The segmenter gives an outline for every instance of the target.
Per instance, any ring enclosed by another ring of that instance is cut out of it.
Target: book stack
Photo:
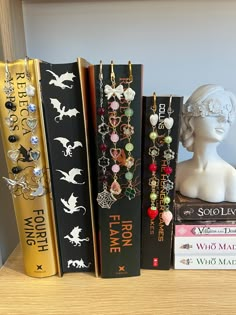
[[[178,193],[177,193],[175,206],[176,212],[175,232],[174,243],[174,269],[236,269],[236,261],[235,257],[236,249],[236,207],[235,203],[224,202],[216,203],[211,203],[196,199],[187,198]]]

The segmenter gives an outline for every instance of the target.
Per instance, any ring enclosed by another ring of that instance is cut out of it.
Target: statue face
[[[195,141],[199,141],[200,140],[211,143],[214,142],[219,142],[223,141],[227,134],[230,128],[230,123],[225,120],[223,116],[209,116],[205,117],[195,117],[194,120],[194,133]]]

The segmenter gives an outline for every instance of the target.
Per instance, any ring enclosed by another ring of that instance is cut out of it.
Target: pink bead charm
[[[118,110],[119,106],[119,103],[117,101],[113,101],[110,105],[110,107],[114,110]]]
[[[113,143],[117,143],[119,139],[119,137],[117,133],[113,132],[110,137],[110,138]]]
[[[112,172],[114,173],[118,173],[120,170],[120,166],[118,164],[114,164],[112,167]]]

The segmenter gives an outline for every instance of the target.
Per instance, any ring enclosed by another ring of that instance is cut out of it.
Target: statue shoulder
[[[228,171],[225,178],[226,188],[227,186],[225,200],[232,202],[236,202],[236,169],[234,167],[230,167],[232,168],[228,170]]]

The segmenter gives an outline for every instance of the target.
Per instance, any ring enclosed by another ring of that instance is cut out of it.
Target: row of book
[[[3,178],[12,195],[17,224],[21,243],[26,274],[35,277],[42,277],[69,272],[88,271],[104,277],[123,277],[140,275],[140,268],[169,269],[171,262],[171,248],[173,224],[174,188],[175,167],[178,149],[179,120],[183,98],[175,96],[142,96],[143,66],[129,62],[123,65],[105,64],[90,65],[83,57],[74,62],[65,64],[53,64],[35,59],[26,58],[10,62],[0,62],[0,100],[3,105],[0,109],[1,132],[8,171],[8,175]]]
[[[0,114],[1,132],[8,171],[8,175],[3,178],[12,195],[17,224],[21,243],[26,274],[35,277],[43,277],[70,272],[91,272],[104,278],[138,276],[141,268],[152,269],[169,269],[172,265],[172,244],[174,231],[174,269],[209,267],[210,251],[204,249],[210,247],[222,248],[229,259],[233,242],[229,243],[219,235],[218,243],[212,243],[212,239],[198,239],[199,235],[184,234],[199,227],[200,209],[210,207],[198,200],[188,200],[179,194],[175,195],[175,176],[178,153],[180,120],[183,97],[150,95],[145,97],[142,92],[143,76],[143,65],[129,63],[120,65],[114,63],[91,65],[83,57],[74,62],[65,64],[53,64],[36,59],[25,58],[11,62],[0,62]],[[220,205],[225,209],[230,205]],[[213,221],[212,227],[216,227]]]

